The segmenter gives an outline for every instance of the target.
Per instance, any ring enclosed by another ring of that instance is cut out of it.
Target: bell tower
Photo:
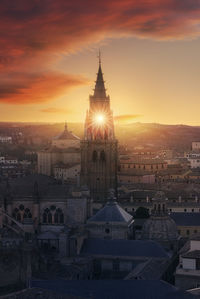
[[[118,143],[115,137],[114,131],[113,114],[110,108],[110,98],[106,93],[101,64],[101,58],[99,54],[99,67],[93,95],[90,95],[89,100],[89,108],[86,113],[86,117],[84,131],[84,138],[81,142],[81,184],[89,187],[93,199],[101,201],[106,201],[109,191],[111,188],[117,191],[117,164],[118,160],[117,149]]]

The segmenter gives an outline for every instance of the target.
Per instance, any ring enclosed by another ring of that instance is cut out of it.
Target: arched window
[[[64,215],[61,209],[59,208],[57,209],[56,210],[56,211],[54,215],[54,223],[60,224],[64,223]]]
[[[94,149],[92,156],[92,161],[95,162],[97,161],[98,157],[97,151],[95,150]]]
[[[17,208],[16,207],[13,213],[13,219],[14,217],[17,221],[21,222],[22,220],[21,214],[19,209]]]
[[[43,217],[43,223],[50,224],[52,223],[52,215],[51,211],[47,208],[44,210]]]
[[[48,223],[51,224],[52,222],[52,215],[50,211],[48,214],[47,220],[48,218]]]
[[[100,161],[105,162],[106,160],[106,156],[104,151],[103,149],[100,153]]]
[[[43,213],[43,223],[47,223],[47,214],[45,213]]]
[[[58,208],[54,207],[56,206],[51,206],[50,208],[46,208],[43,213],[43,223],[50,224],[63,224],[64,222],[64,215],[62,211],[62,209]]]
[[[24,206],[22,204],[19,206],[19,210],[23,211],[24,210]]]

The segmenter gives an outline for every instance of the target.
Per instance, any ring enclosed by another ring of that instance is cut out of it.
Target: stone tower
[[[89,187],[93,200],[106,201],[110,187],[117,191],[117,147],[118,143],[115,138],[114,131],[113,114],[110,108],[110,98],[106,93],[101,65],[101,61],[99,58],[99,67],[93,95],[90,95],[89,100],[89,109],[86,114],[84,134],[84,138],[81,142],[81,184]]]

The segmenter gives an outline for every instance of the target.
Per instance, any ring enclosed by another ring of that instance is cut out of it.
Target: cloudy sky
[[[173,124],[181,124],[200,125],[200,38],[200,0],[92,0],[30,0],[0,0],[0,121],[32,121],[61,122],[65,120],[72,121],[84,121],[85,113],[88,106],[88,96],[92,93],[98,65],[97,54],[100,47],[102,54],[102,65],[107,91],[111,98],[111,104],[116,120],[121,123],[138,121],[143,122],[155,122]]]

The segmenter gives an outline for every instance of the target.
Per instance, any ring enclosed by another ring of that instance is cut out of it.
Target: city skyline
[[[181,3],[166,0],[163,4],[158,1],[142,1],[138,4],[134,1],[122,1],[95,3],[88,2],[84,5],[80,2],[74,4],[61,1],[57,4],[48,3],[48,7],[36,1],[29,4],[23,1],[19,1],[11,7],[10,1],[1,3],[1,23],[2,43],[0,67],[0,121],[45,122],[84,122],[85,112],[88,107],[88,100],[94,86],[98,64],[97,55],[100,47],[102,54],[102,65],[107,92],[111,98],[115,121],[120,124],[135,122],[173,124],[200,125],[198,111],[200,107],[199,96],[200,92],[199,83],[200,72],[199,51],[200,46],[198,13],[200,8],[200,1]]]

